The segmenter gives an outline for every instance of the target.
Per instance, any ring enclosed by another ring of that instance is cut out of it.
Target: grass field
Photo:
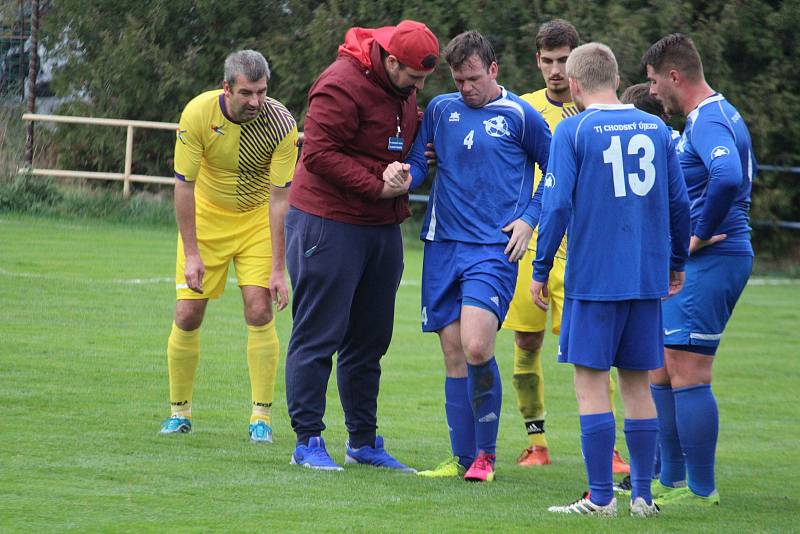
[[[165,346],[172,318],[175,232],[169,228],[139,229],[96,221],[69,221],[6,215],[0,216],[0,531],[138,531],[142,530],[464,532],[644,531],[705,532],[798,531],[800,426],[794,404],[800,382],[800,281],[757,281],[747,288],[726,333],[715,370],[715,389],[722,417],[717,472],[722,505],[719,509],[668,509],[653,520],[554,517],[545,507],[574,500],[585,487],[570,367],[554,362],[555,337],[546,337],[545,354],[549,438],[554,465],[531,470],[516,467],[513,461],[526,443],[511,384],[512,337],[503,331],[498,341],[498,359],[505,382],[497,481],[489,485],[470,485],[458,480],[429,480],[362,467],[348,468],[342,473],[317,473],[287,465],[294,443],[287,415],[281,369],[274,411],[276,443],[259,447],[248,442],[246,431],[249,403],[241,300],[235,285],[209,308],[202,334],[202,356],[195,389],[193,434],[164,438],[156,433],[168,410]],[[394,341],[385,360],[378,418],[390,452],[415,467],[430,467],[447,457],[449,446],[443,415],[443,370],[436,337],[419,333],[418,311],[421,252],[414,243],[408,247],[404,280],[398,296]],[[329,387],[326,439],[333,458],[343,461],[344,425],[333,378]],[[278,317],[279,333],[285,351],[292,317],[286,311]],[[616,443],[624,451],[624,437],[620,430]]]

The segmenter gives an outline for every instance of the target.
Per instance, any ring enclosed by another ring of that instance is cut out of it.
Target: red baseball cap
[[[402,63],[413,69],[422,71],[431,70],[435,67],[439,57],[439,44],[437,38],[425,24],[411,20],[403,20],[396,26],[388,26],[374,29],[373,36],[380,46],[390,54],[395,56]]]

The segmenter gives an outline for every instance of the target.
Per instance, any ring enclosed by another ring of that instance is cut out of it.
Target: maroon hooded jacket
[[[310,90],[304,130],[302,157],[295,172],[289,196],[290,205],[314,215],[350,224],[365,225],[397,224],[410,216],[407,194],[387,200],[378,198],[383,187],[382,174],[388,163],[404,160],[412,145],[419,123],[416,94],[404,95],[391,84],[380,57],[380,47],[372,37],[372,29],[352,28],[346,35],[344,44],[339,47],[339,56],[319,77]],[[398,124],[403,142],[403,152],[388,151],[389,138],[397,135]]]

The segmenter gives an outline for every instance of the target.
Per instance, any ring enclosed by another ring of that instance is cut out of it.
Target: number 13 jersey
[[[689,236],[688,198],[677,154],[671,148],[671,132],[660,119],[628,105],[590,105],[583,113],[562,121],[556,129],[551,146],[549,171],[545,175],[534,278],[540,280],[546,277],[565,229],[569,234],[565,282],[566,296],[574,299],[607,301],[657,298],[668,294],[669,270],[682,271],[687,255]]]

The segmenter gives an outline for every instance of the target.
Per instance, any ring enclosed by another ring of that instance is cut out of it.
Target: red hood
[[[374,39],[373,34],[376,29],[368,28],[353,27],[346,32],[344,43],[338,47],[338,55],[348,55],[353,57],[361,64],[368,69],[372,67],[371,52]]]

